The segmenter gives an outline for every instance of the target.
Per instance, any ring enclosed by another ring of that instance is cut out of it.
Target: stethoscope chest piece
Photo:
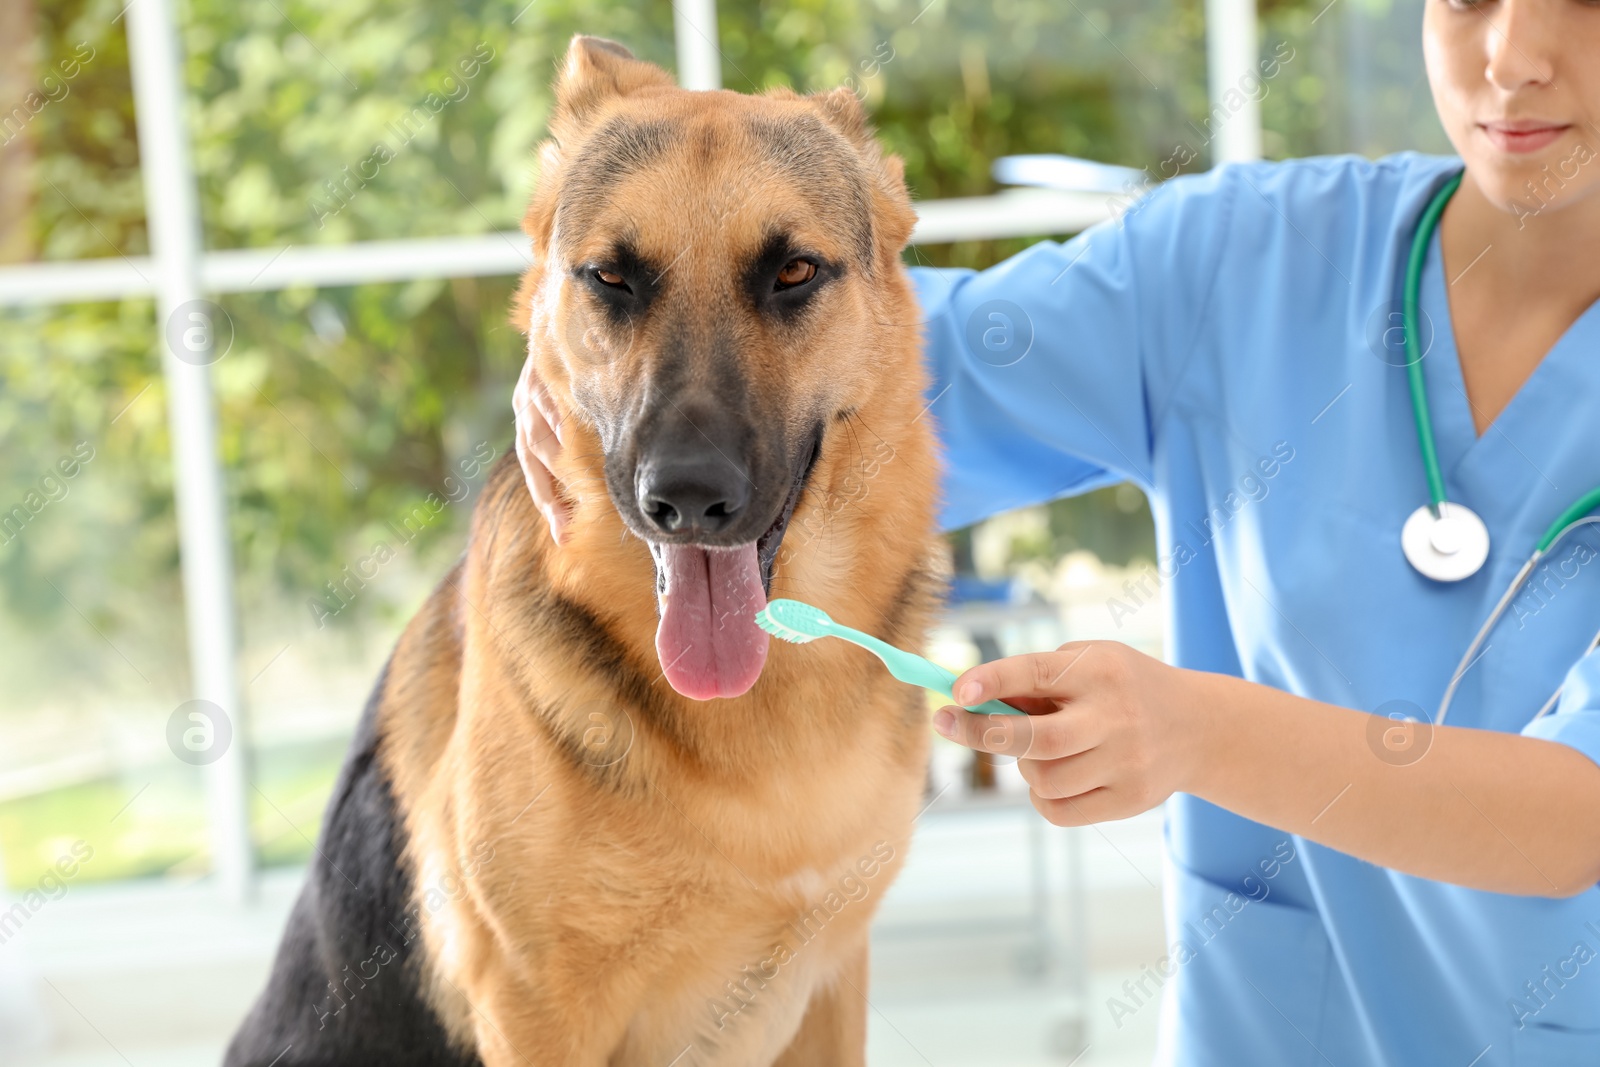
[[[1407,560],[1423,576],[1439,582],[1461,581],[1477,573],[1486,561],[1490,543],[1488,531],[1484,523],[1471,509],[1445,500],[1440,503],[1436,515],[1432,504],[1419,507],[1406,521],[1402,530],[1402,547]]]

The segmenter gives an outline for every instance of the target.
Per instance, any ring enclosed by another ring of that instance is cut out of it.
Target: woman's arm
[[[943,735],[973,747],[1017,757],[1037,809],[1057,825],[1078,825],[1132,816],[1180,791],[1375,864],[1423,877],[1501,893],[1555,897],[1576,895],[1600,882],[1600,766],[1568,745],[1496,731],[1402,723],[1304,698],[1232,677],[1174,668],[1117,642],[1081,642],[1047,653],[1011,657],[972,668],[957,680],[956,698],[966,705],[997,697],[1030,711],[1029,717],[973,715],[955,707],[941,709],[934,723]]]

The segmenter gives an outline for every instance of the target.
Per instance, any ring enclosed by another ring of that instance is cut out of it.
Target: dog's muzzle
[[[785,532],[820,453],[820,426],[807,446],[804,463],[792,471],[787,493],[765,530],[748,540],[752,522],[751,501],[763,496],[739,464],[722,456],[723,462],[672,461],[648,467],[639,475],[639,507],[653,534],[648,539],[655,563],[659,618],[656,645],[664,675],[676,691],[695,700],[739,696],[753,686],[764,665],[769,636],[754,623],[755,613],[766,606],[774,569]]]

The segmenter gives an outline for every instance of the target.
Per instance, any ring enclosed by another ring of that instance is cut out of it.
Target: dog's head
[[[557,80],[550,141],[541,148],[539,187],[525,222],[536,256],[518,301],[539,371],[562,405],[598,438],[606,492],[627,528],[651,547],[661,616],[655,644],[667,677],[677,691],[696,698],[739,695],[755,683],[768,642],[752,620],[768,594],[784,534],[834,428],[870,399],[886,369],[885,350],[905,346],[907,293],[897,259],[915,221],[898,159],[880,154],[857,98],[846,89],[814,96],[682,91],[668,74],[608,40],[575,38]]]

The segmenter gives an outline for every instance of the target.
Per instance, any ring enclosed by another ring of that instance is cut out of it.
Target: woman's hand
[[[532,498],[544,517],[554,540],[559,546],[566,532],[569,516],[567,504],[559,497],[559,486],[552,473],[555,460],[563,443],[560,432],[562,416],[554,400],[536,374],[531,353],[517,381],[513,396],[516,432],[516,453]]]
[[[1477,727],[1430,726],[1422,735],[1421,747],[1400,760],[1385,742],[1390,719],[1289,694],[1276,688],[1221,674],[1171,667],[1113,641],[1070,643],[1053,652],[1012,657],[977,666],[956,679],[953,695],[965,705],[997,698],[1028,712],[1027,716],[974,714],[947,706],[934,719],[941,734],[970,747],[1016,757],[1037,809],[1056,825],[1072,826],[1133,816],[1180,791],[1382,867],[1487,891],[1556,897],[1588,891],[1600,880],[1600,768],[1575,747]]]
[[[968,706],[997,698],[1030,713],[1026,716],[971,713],[953,705],[940,709],[933,724],[942,735],[969,747],[1016,758],[1036,809],[1055,825],[1073,826],[1129,817],[1158,805],[1174,792],[1184,790],[1196,763],[1202,728],[1202,708],[1186,679],[1197,677],[1115,641],[1072,642],[1052,652],[1015,656],[983,664],[963,673],[954,684],[954,697]]]

